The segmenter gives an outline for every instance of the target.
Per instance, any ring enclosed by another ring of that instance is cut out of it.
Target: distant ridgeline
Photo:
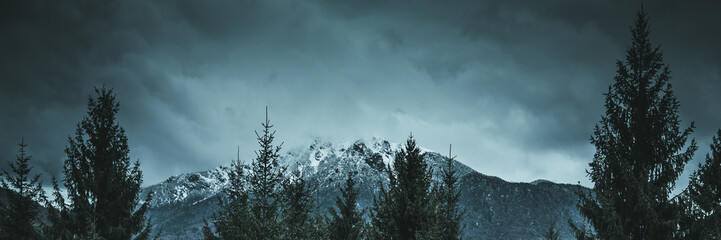
[[[576,207],[578,190],[589,191],[585,188],[568,184],[556,184],[546,180],[538,180],[531,183],[514,183],[480,173],[454,160],[454,166],[459,177],[459,188],[461,192],[460,205],[465,211],[463,218],[464,229],[463,233],[464,239],[534,239],[542,236],[553,220],[557,220],[556,226],[560,232],[563,239],[573,238],[567,226],[568,218],[579,223],[581,219]],[[359,190],[358,207],[364,209],[372,205],[373,198],[379,191],[379,183],[383,183],[387,188],[389,182],[384,166],[392,163],[396,151],[400,150],[402,146],[377,138],[345,143],[335,144],[317,139],[307,148],[291,150],[280,156],[281,163],[289,167],[287,173],[297,170],[301,171],[304,179],[309,183],[318,203],[323,210],[334,205],[339,186],[343,185],[346,173],[350,171],[355,173],[354,179]],[[151,208],[148,212],[154,226],[162,228],[161,239],[197,239],[202,238],[203,219],[218,209],[217,197],[228,184],[229,166],[222,166],[211,170],[182,174],[171,177],[164,182],[146,187],[143,192],[154,192]],[[446,158],[439,153],[423,149],[427,161],[433,169],[434,180],[440,180],[440,170],[445,164]]]

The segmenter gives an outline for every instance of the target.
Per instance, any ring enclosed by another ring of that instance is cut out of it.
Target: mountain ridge
[[[576,199],[575,192],[589,190],[577,185],[552,183],[546,180],[537,180],[531,183],[508,182],[498,177],[482,174],[459,162],[454,160],[453,165],[459,177],[459,188],[462,192],[460,204],[466,210],[464,236],[469,239],[487,238],[502,239],[530,239],[539,238],[553,218],[562,223],[568,218],[580,223],[580,216],[575,208]],[[381,138],[373,138],[345,142],[333,143],[316,137],[308,147],[297,147],[282,154],[278,162],[287,167],[286,175],[299,170],[316,195],[317,203],[322,211],[332,206],[339,186],[348,173],[353,173],[359,192],[358,207],[362,209],[371,206],[373,197],[378,193],[379,184],[388,184],[386,166],[391,166],[395,153],[402,148],[402,144],[391,143]],[[222,191],[228,184],[229,164],[206,170],[175,175],[160,183],[143,188],[144,194],[152,191],[154,195],[148,215],[154,225],[163,228],[163,239],[174,239],[178,238],[199,239],[203,220],[218,209],[217,198],[222,196]],[[446,166],[445,157],[441,154],[425,148],[420,148],[433,171],[434,179],[440,180],[440,169]],[[558,224],[564,239],[572,237],[565,224]],[[251,171],[245,164],[244,171]]]

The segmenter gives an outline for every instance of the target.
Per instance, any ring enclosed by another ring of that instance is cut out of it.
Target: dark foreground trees
[[[266,115],[263,134],[257,134],[260,147],[247,175],[243,179],[244,170],[238,161],[234,162],[231,174],[230,189],[225,192],[228,196],[220,199],[220,210],[211,217],[212,225],[207,223],[203,229],[204,239],[411,239],[460,239],[462,211],[458,207],[460,192],[457,187],[458,178],[453,167],[453,158],[448,158],[447,166],[443,171],[442,181],[433,185],[432,172],[412,137],[409,138],[404,149],[396,154],[393,171],[389,173],[390,183],[388,190],[382,185],[380,195],[376,197],[371,213],[371,224],[366,226],[362,210],[357,209],[358,190],[350,173],[336,200],[336,208],[329,208],[330,220],[321,212],[312,210],[319,208],[314,203],[309,186],[297,171],[287,177],[283,174],[285,170],[278,162],[280,147],[273,147],[274,134]]]
[[[452,156],[449,145],[449,155],[446,159],[446,165],[442,171],[442,181],[438,189],[437,198],[439,206],[436,214],[438,221],[435,225],[440,229],[439,239],[450,240],[460,239],[464,227],[461,222],[464,212],[460,207],[459,204],[461,193],[458,187],[458,177],[454,166],[455,156]]]
[[[679,225],[680,229],[678,237],[682,239],[721,239],[721,130],[719,130],[712,140],[710,153],[706,155],[705,163],[699,164],[699,168],[692,174],[688,187],[685,190],[678,198],[679,203],[683,211],[682,220]]]
[[[9,206],[1,208],[0,239],[132,239],[149,239],[152,229],[145,215],[151,199],[148,195],[143,204],[139,203],[140,186],[142,179],[138,161],[132,164],[128,156],[129,150],[124,130],[115,120],[119,108],[111,89],[96,89],[97,99],[90,98],[88,102],[88,113],[77,126],[76,137],[70,138],[66,150],[67,158],[64,164],[64,184],[67,189],[68,205],[54,177],[52,181],[54,192],[52,201],[46,198],[42,190],[38,175],[31,177],[30,156],[26,154],[24,141],[20,143],[20,152],[15,162],[10,164],[13,174],[4,172],[3,187],[13,190],[8,196]],[[40,203],[44,203],[48,214],[42,218],[38,217]]]
[[[693,130],[693,122],[689,128],[682,129],[678,114],[679,103],[674,95],[670,82],[669,66],[663,63],[662,52],[659,47],[653,47],[649,40],[649,28],[646,14],[639,11],[632,31],[632,42],[626,53],[626,59],[617,61],[618,70],[613,82],[605,96],[606,114],[596,126],[591,141],[597,149],[593,160],[589,165],[588,175],[594,184],[593,195],[582,195],[579,205],[581,214],[589,220],[599,239],[671,239],[679,221],[678,207],[669,197],[677,179],[697,148],[694,140],[686,141]]]
[[[454,158],[450,154],[446,160],[446,165],[442,171],[441,182],[434,182],[432,178],[433,172],[411,135],[407,141],[404,149],[396,153],[393,164],[393,168],[388,167],[389,184],[387,188],[381,184],[379,193],[374,199],[370,211],[370,225],[364,235],[371,239],[461,239],[463,210],[459,207],[460,192],[458,188],[458,178],[453,164]]]
[[[434,213],[438,204],[434,201],[431,190],[432,178],[432,172],[416,144],[415,140],[410,136],[407,141],[404,149],[397,153],[394,160],[392,170],[388,169],[390,181],[388,189],[381,186],[381,191],[374,201],[371,211],[372,237],[376,239],[421,239],[430,237],[435,219]]]
[[[78,124],[74,137],[69,137],[66,149],[67,158],[64,164],[64,184],[66,188],[70,205],[66,207],[63,201],[55,201],[58,209],[50,219],[55,227],[53,233],[60,239],[93,239],[97,238],[108,239],[146,239],[150,237],[152,227],[145,215],[150,203],[150,195],[147,196],[144,202],[140,203],[140,185],[142,181],[142,174],[139,168],[139,162],[132,163],[128,155],[129,149],[124,129],[118,124],[116,118],[119,108],[112,90],[101,88],[96,90],[97,98],[89,98],[87,115]],[[56,196],[61,197],[57,192]]]
[[[266,107],[266,117],[265,122],[261,124],[263,128],[262,135],[256,133],[260,149],[256,151],[256,156],[251,165],[251,171],[248,175],[247,180],[249,184],[248,188],[250,196],[249,202],[252,225],[251,231],[254,239],[279,239],[281,236],[281,228],[279,215],[280,211],[280,193],[283,176],[285,169],[280,165],[278,161],[282,143],[277,146],[273,145],[275,131],[271,131],[272,126],[269,121]]]
[[[284,239],[313,239],[315,228],[314,230],[312,212],[314,208],[314,202],[308,185],[301,175],[299,171],[294,171],[290,176],[283,181],[280,198],[281,202],[281,237]]]
[[[0,239],[42,239],[39,229],[40,222],[37,217],[41,206],[36,201],[44,200],[45,196],[41,188],[40,175],[31,175],[32,168],[29,163],[31,156],[27,154],[25,149],[27,146],[23,138],[19,144],[19,151],[15,161],[8,163],[12,172],[3,171],[0,180],[1,190],[6,191],[7,205],[0,203]]]
[[[275,131],[271,131],[272,126],[269,121],[266,108],[266,120],[261,124],[263,128],[262,135],[255,132],[260,148],[256,152],[256,157],[251,164],[250,172],[245,176],[238,160],[233,165],[230,190],[225,193],[229,195],[228,203],[221,201],[221,210],[213,215],[212,220],[216,234],[207,223],[203,231],[206,239],[281,239],[283,233],[280,216],[281,208],[283,175],[285,170],[278,162],[280,147],[273,145]],[[301,186],[288,183],[294,187]]]
[[[213,213],[210,220],[215,228],[215,232],[206,221],[202,231],[205,239],[236,239],[240,240],[247,239],[251,239],[251,235],[250,231],[252,224],[249,212],[248,199],[248,195],[245,188],[244,170],[239,158],[231,164],[231,170],[229,173],[229,187],[224,190],[227,198],[219,198],[220,211]]]
[[[330,239],[335,240],[356,240],[361,239],[361,231],[363,224],[362,212],[357,209],[356,205],[359,192],[355,187],[355,183],[353,179],[353,174],[349,172],[344,186],[339,189],[341,195],[336,197],[336,206],[329,208],[330,215],[329,232]]]

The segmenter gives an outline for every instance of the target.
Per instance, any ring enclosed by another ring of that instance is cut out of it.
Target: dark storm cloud
[[[252,130],[259,128],[264,106],[269,105],[281,140],[289,147],[300,146],[316,135],[338,141],[378,135],[400,143],[411,130],[425,148],[443,149],[451,142],[464,162],[482,172],[514,181],[527,181],[542,177],[567,183],[585,179],[583,170],[594,152],[588,142],[593,126],[603,113],[603,96],[615,72],[615,59],[622,59],[630,37],[628,29],[640,4],[633,1],[423,1],[376,1],[96,1],[50,2],[17,1],[0,5],[0,62],[3,76],[0,103],[4,115],[0,120],[0,149],[8,159],[17,151],[15,144],[24,135],[39,169],[49,175],[60,176],[65,141],[83,115],[87,98],[93,87],[105,85],[116,89],[121,106],[120,121],[129,134],[133,159],[140,159],[148,184],[180,172],[211,168],[234,157],[235,146],[240,145],[242,156],[250,157],[255,146]],[[721,33],[717,13],[721,8],[717,2],[700,3],[656,1],[645,3],[652,25],[651,40],[662,47],[671,70],[684,124],[695,121],[702,148],[696,156],[704,156],[711,135],[721,126],[720,99]]]

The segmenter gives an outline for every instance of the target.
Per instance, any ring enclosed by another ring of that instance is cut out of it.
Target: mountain
[[[459,175],[459,187],[461,192],[460,206],[465,209],[464,221],[465,227],[463,236],[467,239],[539,239],[553,219],[557,219],[557,225],[563,239],[572,238],[566,223],[568,218],[580,223],[581,219],[575,206],[577,199],[575,192],[589,190],[585,188],[568,184],[558,184],[545,180],[538,180],[531,183],[517,183],[505,181],[499,178],[482,174],[455,160],[453,164]],[[401,145],[378,138],[336,144],[316,138],[308,147],[291,150],[281,155],[280,163],[288,167],[287,174],[298,169],[314,191],[321,210],[325,211],[328,207],[333,206],[338,189],[349,172],[353,172],[356,185],[360,191],[358,204],[361,209],[371,205],[373,197],[379,190],[379,184],[388,184],[387,174],[384,166],[392,163],[395,152],[401,149]],[[152,206],[148,213],[153,224],[163,230],[162,239],[200,239],[203,221],[218,209],[218,198],[222,191],[228,184],[228,176],[229,166],[221,166],[211,170],[182,174],[172,177],[161,183],[144,188],[143,193],[154,192]],[[434,179],[439,180],[441,167],[445,166],[445,158],[440,153],[421,148],[429,164],[434,170]]]

